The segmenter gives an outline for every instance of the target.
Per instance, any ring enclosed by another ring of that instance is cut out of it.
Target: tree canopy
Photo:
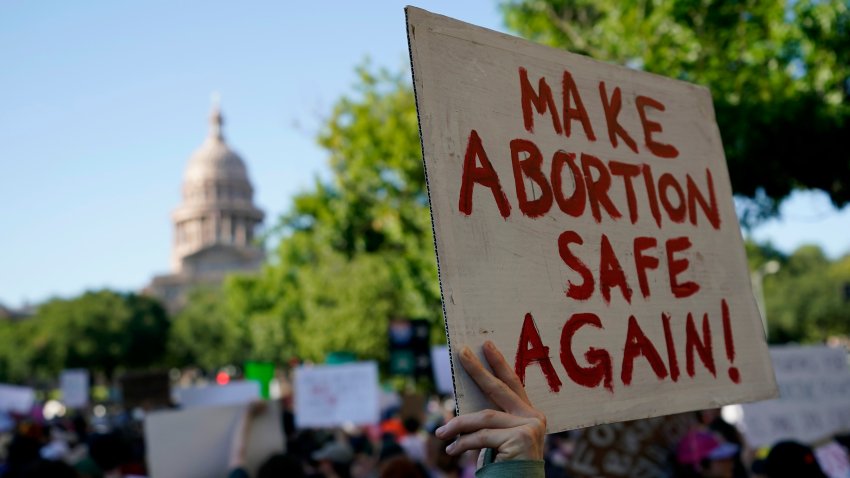
[[[314,189],[295,196],[291,211],[283,216],[275,231],[279,244],[272,261],[257,278],[245,278],[227,291],[251,325],[259,318],[277,326],[283,345],[276,358],[285,360],[287,354],[310,360],[323,360],[328,352],[347,351],[361,358],[386,359],[388,321],[394,319],[429,319],[442,336],[440,294],[413,95],[406,76],[370,71],[360,67],[354,94],[339,99],[317,139],[329,154],[330,180],[317,180]]]
[[[782,254],[768,244],[747,243],[747,249],[751,270],[756,271],[771,259],[781,264],[777,273],[763,275],[763,285],[769,340],[772,344],[790,342],[813,343],[823,342],[832,336],[850,336],[850,298],[846,289],[850,284],[850,254],[831,262],[819,247],[811,245],[802,246],[789,255]]]
[[[850,137],[850,3],[845,0],[811,0],[739,2],[680,0],[508,0],[501,3],[508,28],[536,42],[663,75],[705,85],[711,89],[735,193],[753,199],[746,211],[758,215],[775,212],[776,204],[795,188],[815,188],[827,191],[836,207],[850,203],[850,155],[846,148],[846,138]]]
[[[107,290],[86,292],[77,298],[51,300],[39,306],[36,316],[14,323],[0,324],[0,370],[9,380],[22,381],[37,378],[54,378],[65,368],[84,368],[111,377],[118,368],[142,368],[163,363],[170,322],[162,306],[153,299],[131,293],[125,294]]]

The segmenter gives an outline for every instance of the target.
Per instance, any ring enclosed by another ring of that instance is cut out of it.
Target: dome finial
[[[223,139],[222,127],[223,119],[220,108],[221,95],[218,91],[214,91],[211,96],[212,109],[210,117],[210,136],[219,139]]]

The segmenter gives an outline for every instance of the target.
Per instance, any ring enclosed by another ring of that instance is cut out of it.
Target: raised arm
[[[518,476],[543,476],[544,443],[546,428],[546,419],[543,413],[533,407],[518,377],[492,342],[488,341],[483,344],[484,355],[493,372],[488,371],[468,347],[463,347],[459,354],[461,363],[480,389],[499,409],[495,410],[489,409],[455,417],[435,431],[437,437],[443,439],[457,438],[446,450],[450,455],[457,455],[469,450],[492,449],[495,454],[493,460],[496,464],[505,463],[499,467],[511,473],[522,473]],[[483,471],[489,466],[485,464]]]

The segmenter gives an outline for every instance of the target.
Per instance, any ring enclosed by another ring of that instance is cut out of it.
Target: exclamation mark
[[[729,378],[736,384],[740,383],[740,373],[738,368],[734,366],[735,354],[735,348],[732,333],[729,309],[725,299],[721,299],[722,317],[722,324],[723,324],[726,355],[731,365],[728,371]]]

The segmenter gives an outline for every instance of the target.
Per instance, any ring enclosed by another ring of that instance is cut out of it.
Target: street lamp
[[[769,260],[751,273],[751,283],[753,291],[757,304],[758,309],[761,316],[766,338],[768,333],[765,300],[763,285],[763,280],[765,276],[777,273],[781,266],[779,262],[775,260]]]

